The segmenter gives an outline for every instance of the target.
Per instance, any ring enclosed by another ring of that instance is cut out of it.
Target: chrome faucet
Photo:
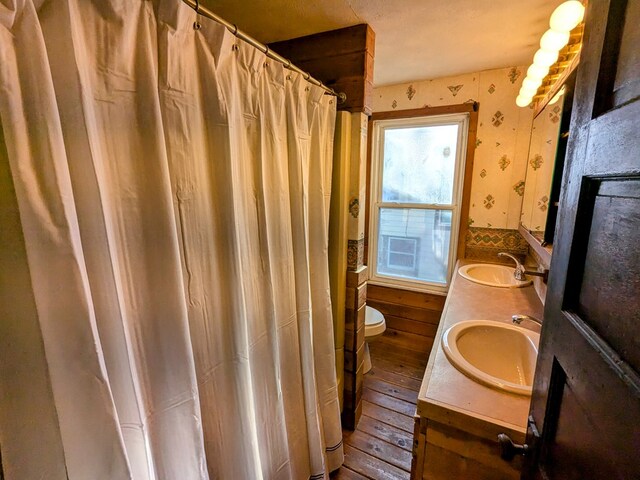
[[[542,277],[544,283],[546,284],[547,282],[549,270],[547,269],[541,272],[535,271],[529,271],[525,269],[524,265],[522,265],[516,257],[508,253],[504,252],[501,252],[497,255],[511,258],[516,264],[514,273],[514,277],[516,280],[523,281],[527,280],[525,275],[530,275]]]
[[[514,261],[516,265],[514,273],[514,278],[521,281],[526,280],[525,273],[525,269],[524,267],[515,256],[505,252],[500,252],[497,256],[509,257]]]
[[[542,326],[542,321],[534,317],[528,315],[520,314],[515,314],[517,315],[512,315],[512,322],[515,324],[520,325],[523,320],[529,320],[541,326]]]

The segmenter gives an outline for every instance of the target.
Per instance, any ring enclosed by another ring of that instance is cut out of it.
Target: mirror
[[[534,118],[531,135],[520,223],[536,240],[544,246],[552,243],[557,213],[561,179],[568,136],[575,79],[575,71],[567,80],[557,93]]]

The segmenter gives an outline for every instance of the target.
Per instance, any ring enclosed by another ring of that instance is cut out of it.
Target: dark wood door
[[[577,80],[568,148],[539,356],[533,392],[527,443],[534,446],[522,478],[547,479],[640,479],[640,115],[640,0],[588,0],[585,34]],[[533,424],[540,434],[536,439]]]

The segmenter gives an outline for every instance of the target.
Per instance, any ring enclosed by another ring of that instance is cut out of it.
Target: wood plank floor
[[[368,479],[373,480],[406,480],[410,479],[411,455],[413,436],[413,421],[418,393],[426,365],[428,353],[418,353],[381,342],[373,342],[370,346],[373,369],[364,376],[363,405],[363,413],[355,431],[343,430],[345,459],[343,466],[331,476],[332,480]]]

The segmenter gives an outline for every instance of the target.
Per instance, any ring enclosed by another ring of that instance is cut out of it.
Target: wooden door
[[[640,0],[588,0],[585,35],[578,75],[564,177],[539,356],[533,393],[527,442],[532,448],[522,478],[547,479],[640,479],[640,122]]]

